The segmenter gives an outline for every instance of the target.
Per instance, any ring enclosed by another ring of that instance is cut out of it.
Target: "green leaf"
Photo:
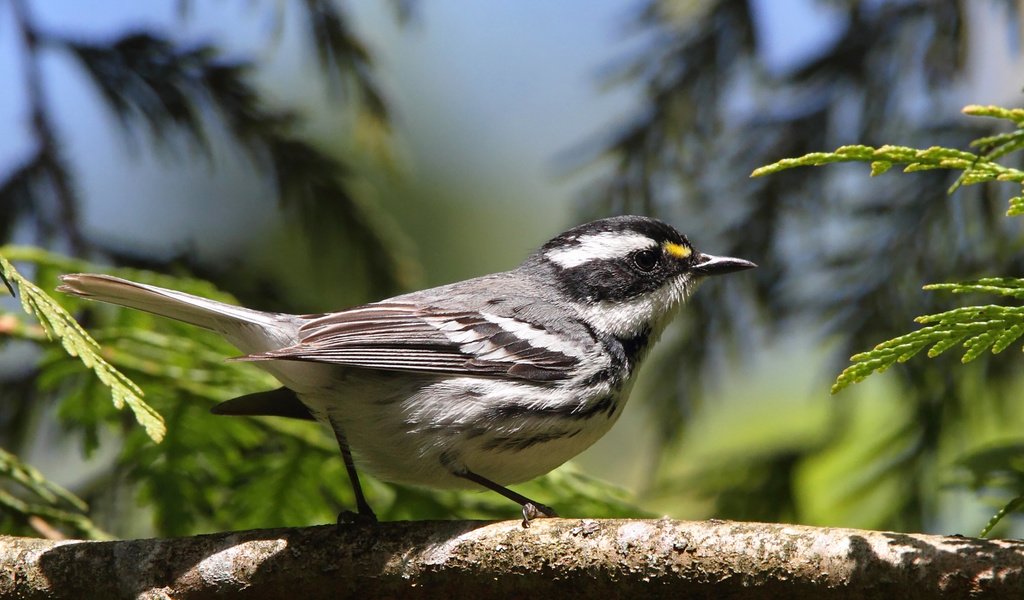
[[[943,339],[941,339],[931,346],[926,355],[930,358],[935,358],[961,341],[962,338],[954,336]]]
[[[965,363],[975,360],[989,348],[994,353],[1000,353],[1024,334],[1024,307],[989,305],[963,307],[936,314],[920,316],[914,320],[927,326],[878,344],[870,351],[859,353],[851,357],[852,364],[839,374],[831,389],[833,394],[877,372],[881,372],[898,362],[905,362],[928,346],[928,358],[935,358],[959,343],[966,349],[960,361]],[[1016,297],[1024,297],[1024,280],[1008,278],[990,278],[971,283],[956,283],[934,284],[924,287],[928,290],[945,290],[957,293],[984,292]]]
[[[871,176],[877,176],[881,175],[890,170],[893,165],[893,163],[889,161],[872,161],[871,164]]]
[[[957,283],[942,283],[925,285],[922,289],[930,291],[936,290],[949,291],[955,293],[969,293],[974,292],[995,294],[1024,299],[1024,279],[1010,278],[984,278],[973,282]]]
[[[69,491],[45,478],[38,470],[20,460],[16,455],[0,448],[0,476],[19,485],[29,495],[28,499],[18,497],[4,489],[0,489],[0,505],[10,511],[26,517],[35,516],[69,525],[93,539],[110,539],[109,535],[100,529],[87,517],[83,513],[88,510],[86,503]]]
[[[1009,201],[1009,207],[1006,213],[1006,216],[1019,216],[1024,215],[1024,196],[1014,196]]]
[[[993,343],[992,348],[993,353],[999,353],[1006,349],[1011,344],[1018,339],[1024,334],[1024,324],[1016,324],[1008,328],[1000,334]]]
[[[754,170],[750,176],[758,177],[798,167],[823,165],[840,162],[868,162],[871,166],[871,175],[882,174],[896,164],[905,165],[904,172],[912,172],[938,169],[959,170],[963,172],[950,189],[950,194],[960,186],[992,181],[1012,181],[1024,183],[1024,171],[1000,165],[993,160],[1024,144],[1024,133],[1019,137],[1011,138],[988,155],[981,155],[957,149],[936,146],[924,149],[917,149],[901,146],[886,145],[876,148],[870,146],[856,145],[839,147],[833,152],[815,152],[796,158],[787,158]],[[980,138],[982,142],[990,141],[994,138]]]
[[[1019,510],[1024,504],[1024,496],[1017,496],[1001,508],[988,522],[979,535],[979,537],[986,537],[1001,520],[1011,513]]]
[[[989,106],[973,105],[969,105],[962,109],[963,113],[971,116],[988,117],[1008,120],[1019,125],[1024,125],[1024,109],[1009,109],[1002,107],[990,105]]]
[[[17,286],[20,293],[22,307],[26,313],[35,315],[48,338],[58,340],[69,355],[78,357],[82,364],[93,371],[96,376],[110,391],[114,406],[120,409],[127,405],[153,441],[159,443],[167,432],[162,417],[142,399],[143,392],[136,384],[100,356],[98,344],[65,310],[34,284],[22,276],[4,256],[10,248],[0,248],[0,272],[8,280]]]

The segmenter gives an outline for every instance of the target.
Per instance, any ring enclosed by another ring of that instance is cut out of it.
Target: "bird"
[[[520,505],[525,528],[533,518],[558,516],[555,510],[506,487],[544,475],[582,452],[605,434],[621,415],[645,356],[680,308],[704,278],[757,267],[748,260],[701,253],[673,226],[651,217],[629,215],[599,219],[571,228],[548,241],[515,268],[328,313],[300,315],[259,311],[108,275],[83,273],[62,275],[59,292],[149,312],[214,331],[244,353],[233,360],[249,361],[273,375],[283,387],[228,400],[211,408],[214,414],[280,416],[320,421],[334,432],[353,491],[357,512],[342,511],[338,523],[354,520],[377,521],[360,485],[358,470],[366,470],[381,480],[434,488],[489,489]]]

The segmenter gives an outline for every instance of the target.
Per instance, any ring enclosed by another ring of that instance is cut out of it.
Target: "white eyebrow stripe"
[[[603,260],[623,257],[630,252],[648,248],[653,249],[657,247],[657,242],[646,235],[626,232],[602,232],[594,234],[589,234],[578,238],[578,243],[571,246],[549,250],[545,255],[549,260],[564,268],[572,268],[594,260]]]

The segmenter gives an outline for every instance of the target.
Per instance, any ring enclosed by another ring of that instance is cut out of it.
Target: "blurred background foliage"
[[[965,103],[1019,105],[1024,69],[1019,50],[1021,10],[1017,1],[837,0],[613,0],[478,7],[456,2],[232,2],[100,3],[84,16],[58,2],[0,1],[0,77],[10,97],[0,108],[11,137],[0,149],[0,238],[4,254],[47,291],[59,273],[93,268],[265,309],[313,313],[504,268],[570,224],[609,214],[644,213],[673,222],[708,252],[746,257],[762,265],[755,272],[706,284],[663,338],[617,428],[577,461],[519,489],[569,516],[661,515],[745,519],[972,534],[1007,500],[1024,492],[1020,356],[1010,353],[960,366],[953,355],[911,361],[831,398],[828,386],[849,355],[911,329],[913,317],[953,307],[949,296],[919,291],[923,284],[1021,273],[1020,223],[1002,216],[1011,189],[989,184],[945,194],[956,173],[888,174],[869,180],[862,165],[840,165],[749,180],[751,170],[779,159],[853,143],[961,147],[992,130],[958,113]],[[63,356],[11,302],[0,305],[0,506],[0,530],[13,533],[130,536],[330,522],[352,499],[332,438],[316,425],[277,419],[228,419],[207,414],[213,403],[274,384],[251,366],[223,362],[236,351],[206,333],[147,315],[61,298],[103,345],[105,357],[137,382],[168,423],[167,439],[155,445],[81,365]],[[515,507],[489,493],[443,493],[366,481],[369,500],[382,518],[514,517]],[[1009,518],[996,533],[1020,535],[1020,524]]]

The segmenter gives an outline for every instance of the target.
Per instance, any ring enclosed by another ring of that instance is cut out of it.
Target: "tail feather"
[[[293,316],[258,311],[151,285],[138,283],[107,275],[82,273],[61,276],[62,284],[56,290],[78,296],[140,310],[184,322],[220,333],[245,353],[280,347],[293,339],[298,328]]]

